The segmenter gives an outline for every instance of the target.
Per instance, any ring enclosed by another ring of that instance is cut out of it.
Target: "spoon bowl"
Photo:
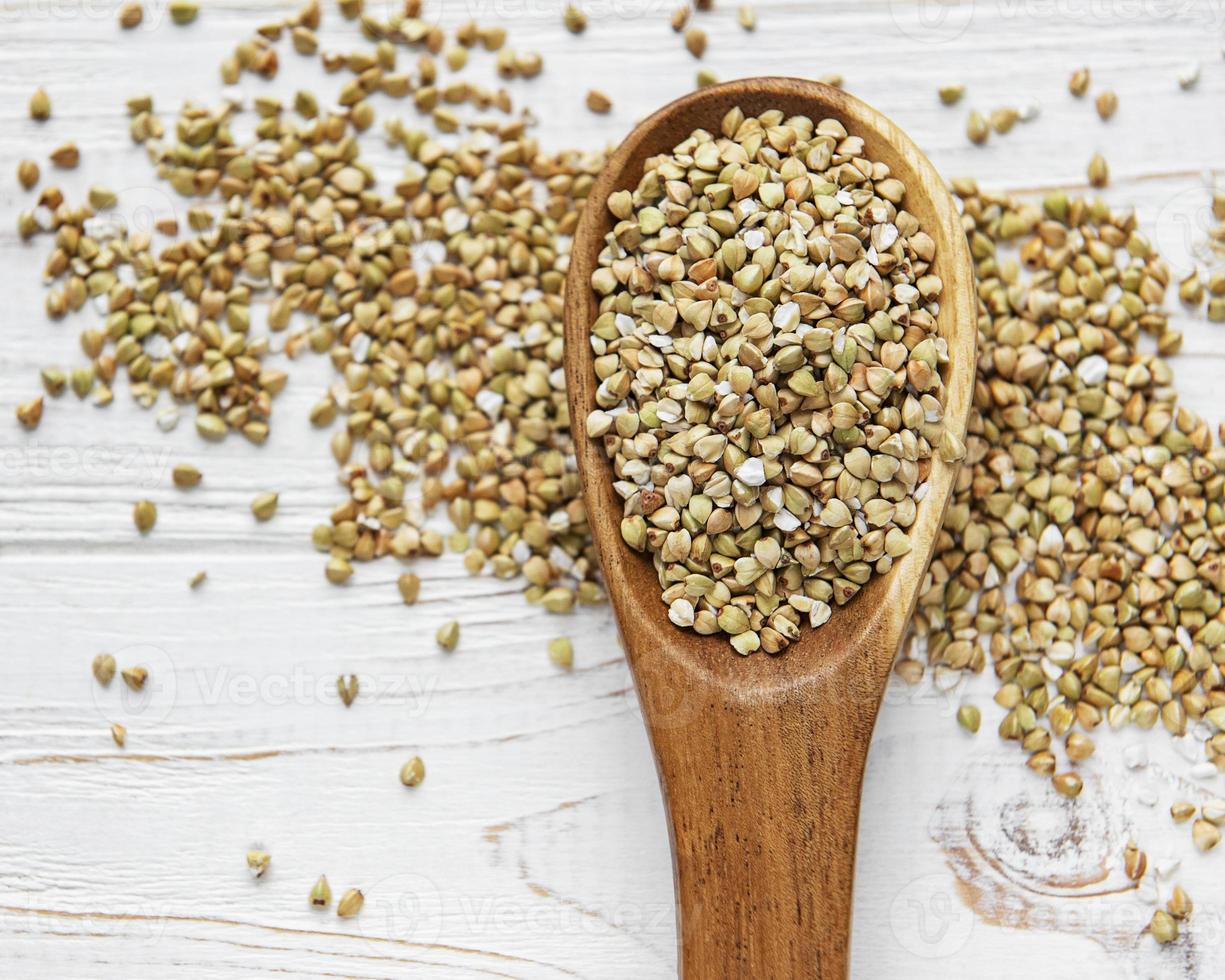
[[[698,127],[716,131],[725,113],[737,105],[749,116],[773,109],[814,119],[835,118],[864,142],[864,156],[885,164],[907,186],[903,204],[937,245],[931,271],[944,281],[936,331],[947,340],[945,426],[963,438],[973,392],[977,327],[973,268],[961,220],[947,186],[924,155],[896,125],[860,100],[822,83],[787,78],[752,78],[702,89],[675,101],[640,123],[617,149],[594,185],[573,242],[565,305],[566,377],[572,428],[588,518],[653,746],[670,826],[677,894],[680,969],[684,979],[830,980],[847,976],[853,874],[860,792],[868,746],[889,669],[910,619],[959,470],[935,456],[909,537],[913,549],[885,574],[875,576],[821,628],[801,627],[801,636],[780,655],[736,656],[723,635],[702,636],[671,624],[650,557],[633,552],[621,539],[622,502],[613,489],[612,467],[599,441],[587,437],[584,422],[597,403],[590,329],[600,310],[589,280],[615,221],[605,205],[611,192],[636,188],[646,160],[683,142]]]

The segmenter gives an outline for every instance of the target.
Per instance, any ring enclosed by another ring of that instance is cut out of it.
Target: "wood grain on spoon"
[[[872,580],[822,628],[808,629],[781,656],[736,656],[723,635],[703,636],[671,625],[650,558],[630,551],[619,536],[622,507],[602,445],[586,436],[585,419],[595,405],[596,382],[589,333],[599,308],[589,281],[614,220],[604,205],[610,192],[637,187],[645,159],[674,147],[699,127],[716,132],[725,113],[737,105],[749,116],[773,109],[818,120],[833,116],[864,141],[864,156],[887,164],[906,187],[905,206],[937,244],[932,270],[944,283],[937,328],[949,345],[945,426],[963,438],[974,386],[976,307],[972,264],[958,213],[947,187],[927,159],[900,129],[866,104],[832,87],[797,79],[758,77],[703,89],[672,103],[640,124],[619,147],[595,184],[574,240],[566,296],[566,371],[573,432],[590,523],[652,741],[670,822],[675,867],[681,971],[686,980],[839,978],[847,976],[853,875],[860,790],[869,741],[891,663],[911,615],[959,468],[933,457],[927,492],[909,532],[913,551]]]

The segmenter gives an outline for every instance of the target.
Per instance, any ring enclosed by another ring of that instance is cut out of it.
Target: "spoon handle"
[[[853,876],[861,784],[870,739],[891,656],[860,651],[776,693],[747,692],[705,677],[652,670],[648,658],[636,658],[635,673],[656,756],[671,824],[678,906],[679,950],[682,980],[844,980],[848,975]]]

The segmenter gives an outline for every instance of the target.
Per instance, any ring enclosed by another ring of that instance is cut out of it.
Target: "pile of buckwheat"
[[[603,441],[624,506],[621,535],[632,548],[652,554],[672,623],[705,634],[726,633],[736,653],[779,652],[798,636],[801,622],[820,627],[869,580],[911,549],[908,537],[933,451],[951,462],[965,454],[960,441],[942,427],[947,342],[934,333],[942,281],[929,271],[936,245],[902,205],[906,187],[883,164],[864,158],[862,141],[833,119],[786,118],[776,109],[753,118],[734,108],[722,120],[719,135],[699,129],[669,153],[649,159],[636,190],[616,192],[607,203],[617,221],[591,278],[601,312],[591,328],[599,407],[587,419],[587,434]]]
[[[214,441],[236,432],[257,443],[267,438],[273,400],[288,381],[286,370],[266,365],[273,351],[292,360],[308,351],[330,357],[338,378],[311,411],[312,423],[337,427],[330,443],[347,497],[313,533],[331,582],[344,583],[358,563],[391,555],[402,560],[459,551],[469,572],[524,579],[527,597],[555,613],[602,599],[574,467],[562,373],[562,285],[568,260],[559,243],[571,232],[602,155],[541,152],[522,119],[509,117],[509,94],[484,92],[459,81],[438,87],[432,51],[441,46],[441,31],[416,19],[417,3],[387,21],[361,20],[375,51],[320,56],[326,70],[348,72],[336,109],[321,113],[313,96],[299,92],[288,107],[271,94],[255,100],[256,141],[239,145],[230,128],[239,105],[183,106],[168,138],[150,96],[129,100],[132,138],[144,144],[159,177],[196,203],[187,211],[187,230],[168,218],[156,230],[166,235],[192,234],[158,251],[152,237],[108,218],[115,196],[99,188],[92,205],[72,205],[52,186],[17,221],[23,237],[49,236],[47,314],[57,319],[90,304],[106,311],[103,322],[82,331],[85,366],[43,371],[45,391],[109,403],[117,375],[126,373],[130,394],[168,429],[192,406],[199,435]],[[387,122],[386,138],[406,154],[403,175],[391,190],[376,190],[373,171],[361,161],[358,135],[372,123],[369,94],[407,97],[443,131],[456,129],[441,104],[496,108],[496,115],[465,120],[466,135],[448,144],[395,118]],[[289,22],[263,27],[255,39],[237,46],[238,66],[269,65],[270,43],[285,30],[299,40],[319,23],[320,7],[313,2]],[[461,27],[458,47],[500,47],[503,34]],[[426,526],[427,515],[443,504],[456,530],[448,537]],[[415,72],[394,72],[404,47],[420,49]],[[23,423],[36,426],[43,402],[38,398],[18,408]],[[419,582],[408,572],[399,583],[405,602],[415,601]],[[421,493],[408,500],[404,485],[419,480]]]
[[[955,181],[976,266],[980,306],[978,371],[964,462],[913,623],[924,657],[899,659],[896,670],[913,684],[929,669],[946,674],[992,666],[1000,684],[994,700],[1006,710],[998,733],[1027,752],[1029,768],[1051,778],[1056,791],[1075,798],[1084,785],[1075,767],[1095,752],[1094,729],[1157,726],[1199,749],[1190,774],[1203,779],[1225,770],[1225,559],[1225,425],[1214,436],[1207,422],[1177,403],[1173,372],[1162,355],[1176,353],[1182,342],[1162,306],[1172,273],[1128,214],[1115,214],[1102,203],[1052,193],[1041,205],[981,192],[973,181]],[[1208,797],[1199,806],[1178,800],[1170,808],[1175,823],[1190,822],[1195,846],[1208,851],[1219,841],[1225,803]],[[1178,939],[1178,921],[1190,914],[1190,899],[1177,887],[1166,909],[1155,912],[1150,932],[1161,943]],[[1126,871],[1136,881],[1145,874],[1144,853],[1137,850]],[[965,704],[958,721],[976,732],[981,714]]]
[[[1204,738],[1204,762],[1225,770],[1225,685],[1219,665],[1225,658],[1225,622],[1221,594],[1225,584],[1225,452],[1204,420],[1176,403],[1172,371],[1161,355],[1142,352],[1141,337],[1150,336],[1158,352],[1176,350],[1181,340],[1160,306],[1171,274],[1128,215],[1113,214],[1103,204],[1052,194],[1041,206],[981,193],[971,181],[957,181],[980,286],[980,346],[975,398],[968,429],[966,458],[914,619],[916,631],[926,639],[926,663],[937,670],[980,670],[990,662],[1002,683],[996,700],[1008,710],[1000,735],[1023,742],[1033,769],[1050,775],[1056,768],[1052,739],[1061,738],[1072,762],[1089,755],[1093,744],[1082,735],[1099,726],[1162,726],[1177,736],[1193,729]],[[922,674],[923,662],[903,659],[897,669],[912,681]],[[1080,790],[1078,779],[1062,786],[1073,795]],[[1004,244],[1017,247],[1016,259],[1000,251]]]

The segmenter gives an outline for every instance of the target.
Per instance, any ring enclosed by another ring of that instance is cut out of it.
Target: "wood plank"
[[[209,2],[191,29],[170,26],[163,1],[147,4],[149,27],[125,36],[114,26],[115,1],[0,0],[0,213],[0,267],[7,294],[0,316],[0,554],[0,800],[0,957],[14,977],[337,976],[664,978],[675,975],[672,880],[655,772],[608,610],[553,617],[524,605],[512,584],[467,576],[453,556],[417,566],[426,582],[417,608],[400,603],[390,561],[363,568],[343,590],[327,585],[308,532],[339,499],[326,442],[305,414],[332,378],[330,364],[309,356],[296,361],[267,446],[201,444],[188,420],[166,435],[122,391],[105,411],[61,398],[31,436],[11,424],[13,405],[35,392],[39,367],[75,363],[80,319],[53,325],[42,316],[41,249],[18,242],[12,218],[28,199],[11,179],[17,160],[75,138],[86,164],[53,178],[75,196],[92,180],[122,190],[130,221],[181,210],[127,139],[123,98],[157,88],[160,106],[222,97],[214,66],[246,31],[295,7],[287,2]],[[861,823],[851,972],[857,977],[1222,975],[1216,856],[1198,857],[1164,811],[1173,793],[1223,793],[1219,784],[1186,785],[1186,763],[1163,735],[1143,738],[1154,759],[1138,783],[1121,759],[1134,734],[1101,737],[1085,796],[1101,806],[1058,807],[995,735],[990,683],[983,678],[949,694],[891,683],[869,761]],[[1082,186],[1089,156],[1103,151],[1115,177],[1108,200],[1138,209],[1143,229],[1181,267],[1225,156],[1225,82],[1219,5],[1207,1],[1103,5],[1010,1],[950,5],[946,22],[921,26],[922,0],[759,1],[759,31],[743,35],[731,0],[697,19],[711,35],[706,64],[721,75],[844,73],[849,87],[907,129],[946,175],[974,174],[989,188]],[[543,145],[598,147],[616,140],[640,116],[691,87],[698,66],[666,24],[672,0],[590,2],[591,27],[578,39],[561,29],[558,3],[436,1],[447,27],[471,16],[509,26],[512,46],[544,53],[545,75],[509,87],[533,105]],[[1085,844],[1073,857],[1095,868],[1126,833],[1183,862],[1177,875],[1198,904],[1189,942],[1165,951],[1138,934],[1151,907],[1132,893],[1085,894],[1047,879],[1077,862],[1057,846],[1063,825],[1083,809]],[[1219,422],[1225,328],[1179,313],[1187,352],[1173,361],[1184,400]],[[1049,848],[980,876],[994,887],[975,898],[962,885],[966,801],[980,806],[970,824],[1006,860],[1005,817],[1027,813],[1022,829]],[[94,686],[87,664],[103,648],[152,664],[155,694],[145,706]],[[965,114],[1038,98],[1041,117],[978,149],[964,139]],[[368,907],[353,923],[311,913],[305,895],[321,871],[337,889],[365,887]],[[1107,125],[1065,91],[1068,73],[1084,63],[1121,97],[1118,115]],[[279,91],[335,89],[301,59],[286,53]],[[166,469],[181,459],[198,463],[206,483],[188,495],[170,488]],[[547,640],[564,632],[575,639],[576,670],[559,673],[544,656]],[[131,503],[147,495],[160,505],[157,532],[142,540],[131,526]],[[971,740],[952,721],[962,695],[984,705],[984,733]],[[39,127],[24,112],[35,79],[52,92],[56,118]],[[364,697],[346,711],[329,687],[339,671],[362,674]],[[245,506],[267,488],[283,493],[277,520],[256,526]],[[452,616],[465,623],[459,650],[446,656],[433,647],[432,631]],[[268,878],[250,882],[242,853],[257,840],[274,854]],[[427,759],[428,781],[411,793],[395,777],[411,753]],[[326,45],[349,48],[356,34],[327,4]],[[581,106],[587,87],[602,87],[616,102],[610,117],[594,117]],[[942,108],[934,88],[951,80],[969,85],[963,106]],[[1184,93],[1174,76],[1192,58],[1203,63],[1201,84]],[[369,157],[388,179],[401,163],[373,138]],[[105,730],[116,717],[129,726],[128,751],[118,752]],[[475,54],[475,75],[493,81],[491,56]],[[207,567],[209,583],[191,593],[186,578]],[[271,86],[247,79],[239,89],[247,100]]]

